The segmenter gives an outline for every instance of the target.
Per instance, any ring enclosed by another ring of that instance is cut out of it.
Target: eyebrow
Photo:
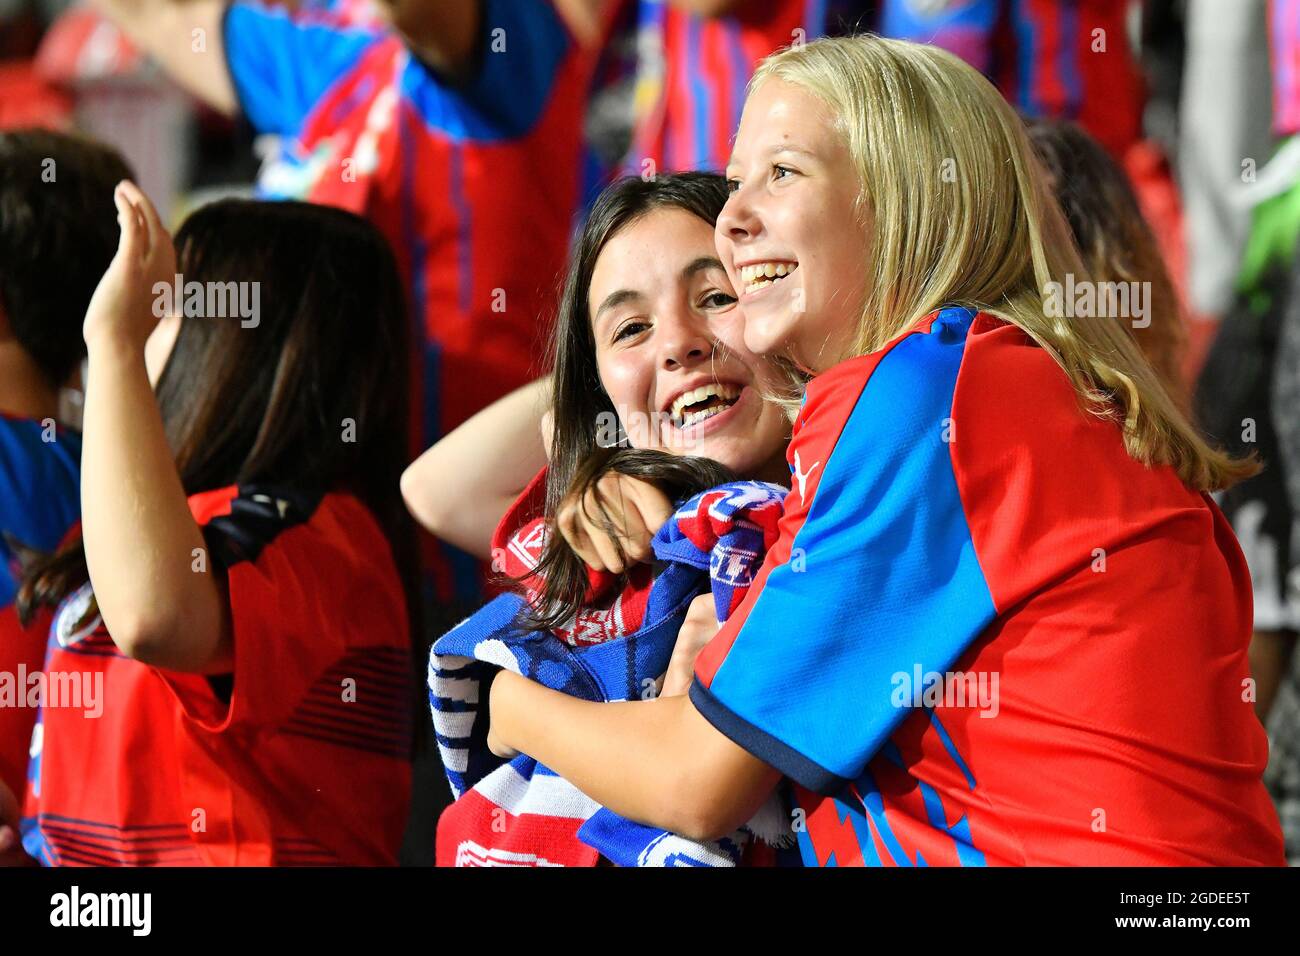
[[[819,157],[813,150],[797,145],[782,143],[769,148],[761,154],[765,157],[771,157],[781,153],[792,153],[810,158],[815,160]],[[734,153],[728,160],[727,167],[728,168],[736,164]]]
[[[785,152],[789,152],[814,158],[816,158],[816,153],[809,149],[801,146],[790,144],[780,144],[768,149],[765,155],[769,156]]]
[[[641,293],[631,289],[619,289],[606,296],[597,309],[592,320],[593,330],[598,327],[604,314],[626,302],[641,298]]]
[[[597,309],[593,321],[593,326],[599,323],[604,313],[625,303],[642,297],[642,293],[636,290],[626,288],[617,290],[606,296]],[[685,279],[689,279],[701,272],[712,268],[723,269],[723,265],[717,257],[711,256],[702,256],[696,258],[683,268],[680,274]]]
[[[693,277],[700,272],[713,268],[723,269],[724,268],[721,262],[717,257],[711,256],[703,256],[695,259],[684,268],[681,273],[682,277],[688,279]]]

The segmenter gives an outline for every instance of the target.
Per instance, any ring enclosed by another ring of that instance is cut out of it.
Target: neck
[[[782,445],[781,451],[762,466],[758,475],[758,480],[774,483],[788,488],[791,483],[791,475],[790,468],[785,456],[785,445]]]
[[[50,385],[31,356],[12,341],[0,341],[0,411],[9,415],[36,419],[57,418],[58,410],[58,390]]]

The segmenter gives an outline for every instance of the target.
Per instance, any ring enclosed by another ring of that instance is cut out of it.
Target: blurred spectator
[[[1144,95],[1142,79],[1129,38],[1129,16],[1138,3],[1131,0],[882,0],[880,31],[884,35],[937,45],[958,54],[996,82],[1010,103],[1027,116],[1076,120],[1120,161],[1140,136]]]
[[[637,73],[634,137],[624,170],[630,174],[648,176],[658,172],[685,170],[724,170],[744,103],[746,86],[758,62],[778,49],[862,24],[870,23],[860,15],[865,4],[851,0],[639,0],[637,7]]]

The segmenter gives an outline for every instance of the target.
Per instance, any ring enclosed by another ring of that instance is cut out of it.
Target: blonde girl
[[[867,36],[821,41],[773,55],[755,73],[727,173],[732,193],[715,230],[719,256],[739,291],[746,347],[787,361],[793,378],[812,376],[797,410],[788,458],[793,480],[779,538],[746,600],[720,630],[701,605],[683,627],[717,634],[699,656],[689,695],[598,706],[565,698],[508,673],[496,679],[489,700],[495,749],[527,751],[617,813],[699,839],[717,836],[748,817],[783,774],[795,782],[800,850],[807,865],[1281,864],[1279,823],[1259,780],[1268,750],[1248,695],[1249,580],[1239,548],[1208,494],[1254,469],[1209,448],[1177,409],[1117,316],[1085,317],[1060,292],[1090,282],[1019,120],[978,72],[938,49]]]

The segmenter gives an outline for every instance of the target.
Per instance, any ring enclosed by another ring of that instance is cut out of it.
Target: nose
[[[755,238],[761,230],[761,223],[746,188],[742,186],[730,194],[716,222],[715,235],[719,245],[726,241],[737,243]]]
[[[660,319],[659,329],[660,337],[660,363],[663,368],[670,371],[690,367],[711,359],[715,345],[713,337],[709,333],[707,318],[698,313],[684,300]]]

